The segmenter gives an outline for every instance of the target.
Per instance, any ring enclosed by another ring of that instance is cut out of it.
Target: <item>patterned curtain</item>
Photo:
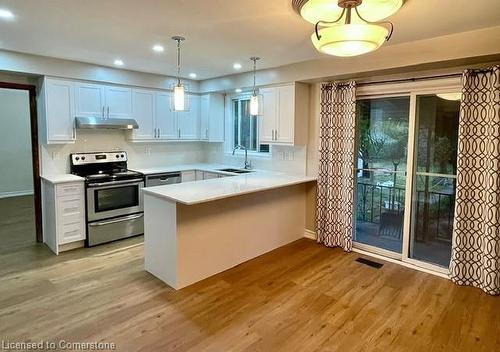
[[[478,287],[492,295],[500,295],[500,88],[500,67],[496,66],[487,70],[465,70],[463,77],[463,85],[459,127],[457,182],[453,246],[450,268],[451,279],[458,284]]]
[[[355,131],[355,107],[356,103],[355,82],[351,82],[347,84],[323,84],[321,90],[321,108],[319,162],[317,205],[317,234],[318,242],[330,247],[338,246],[347,251],[351,251],[354,228],[354,197]]]

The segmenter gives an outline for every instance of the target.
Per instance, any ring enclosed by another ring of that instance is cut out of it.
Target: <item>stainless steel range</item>
[[[141,190],[144,186],[144,176],[140,173],[127,170],[127,153],[123,151],[118,152],[78,153],[70,154],[71,166],[71,173],[81,176],[85,178],[86,198],[87,246],[92,246],[144,233],[143,214],[143,200]]]

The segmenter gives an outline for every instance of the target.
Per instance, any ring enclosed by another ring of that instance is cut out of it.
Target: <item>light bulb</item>
[[[178,85],[174,87],[174,110],[177,111],[184,111],[185,109],[185,90],[183,85]]]

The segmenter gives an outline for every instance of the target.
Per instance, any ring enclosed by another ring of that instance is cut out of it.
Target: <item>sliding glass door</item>
[[[356,208],[355,247],[445,273],[450,262],[456,185],[456,167],[460,94],[436,94],[438,89],[407,93],[399,96],[378,96],[357,98],[357,158],[355,167],[356,173]]]
[[[402,249],[405,195],[406,191],[406,168],[408,136],[410,96],[357,100],[357,163],[356,174],[357,178],[356,221],[355,242],[377,247],[392,252],[401,253]]]
[[[416,104],[415,155],[412,200],[411,239],[408,257],[444,267],[448,267],[450,261],[455,199],[459,113],[460,100],[447,100],[433,94],[431,95],[416,95]]]

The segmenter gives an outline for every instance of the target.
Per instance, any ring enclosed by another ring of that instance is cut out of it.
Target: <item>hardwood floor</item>
[[[389,263],[378,270],[356,262],[357,254],[326,248],[306,239],[296,242],[179,291],[173,290],[143,270],[143,248],[140,237],[97,247],[67,252],[57,257],[42,245],[18,247],[0,253],[0,339],[12,341],[66,340],[71,341],[103,341],[116,343],[118,351],[489,351],[500,351],[500,297],[489,296],[477,289],[456,286],[447,280]]]
[[[36,241],[34,207],[34,198],[31,194],[26,196],[22,196],[5,198],[0,198],[0,255],[6,250],[10,251],[14,248],[18,248],[26,246],[32,246]]]

